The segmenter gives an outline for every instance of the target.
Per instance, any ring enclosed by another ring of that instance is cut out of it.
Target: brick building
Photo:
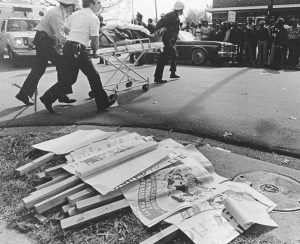
[[[228,20],[228,12],[233,10],[236,14],[236,22],[244,22],[250,17],[258,21],[258,20],[267,16],[268,9],[268,5],[271,0],[213,0],[213,7],[209,9],[206,9],[206,12],[212,13],[212,21],[224,21]],[[271,17],[275,18],[282,17],[287,20],[293,18],[300,19],[300,0],[273,0],[273,9],[271,13]]]

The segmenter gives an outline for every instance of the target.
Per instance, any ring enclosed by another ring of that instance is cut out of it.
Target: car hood
[[[183,44],[196,45],[204,45],[221,46],[222,44],[231,45],[233,44],[227,42],[213,41],[202,41],[198,40],[190,41],[183,41],[179,40],[175,43],[179,44]]]
[[[9,32],[9,36],[13,38],[20,37],[24,37],[33,38],[35,35],[36,31],[27,31],[23,32],[17,31],[19,32]]]

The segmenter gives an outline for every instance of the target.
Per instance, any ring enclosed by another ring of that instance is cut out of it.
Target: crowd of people
[[[296,19],[291,19],[286,23],[283,18],[278,18],[277,20],[271,19],[268,23],[264,20],[260,20],[256,26],[252,18],[249,18],[247,23],[231,23],[225,22],[219,23],[214,23],[209,27],[207,21],[203,21],[197,25],[193,23],[187,23],[181,30],[190,32],[196,36],[199,40],[220,41],[224,41],[232,43],[238,46],[237,62],[247,66],[260,66],[269,67],[275,69],[279,69],[283,67],[287,68],[294,69],[299,65],[300,43],[300,28]]]
[[[72,103],[77,100],[68,97],[72,92],[72,86],[77,80],[80,69],[88,79],[95,102],[99,111],[103,111],[116,102],[116,95],[108,96],[102,86],[101,79],[91,60],[88,50],[90,47],[95,58],[99,45],[99,33],[104,25],[102,16],[97,16],[101,7],[101,0],[82,0],[82,9],[74,12],[76,0],[59,0],[59,6],[49,10],[39,23],[34,40],[36,48],[36,60],[28,76],[16,97],[20,101],[27,105],[34,105],[29,100],[36,90],[39,81],[44,74],[49,61],[56,66],[57,74],[57,83],[47,90],[40,99],[48,111],[55,113],[52,104],[57,100],[62,103]],[[134,24],[147,28],[151,34],[161,36],[164,47],[160,54],[154,75],[154,82],[159,83],[167,82],[163,77],[164,66],[170,61],[170,78],[181,78],[176,74],[178,54],[176,48],[176,42],[180,30],[191,32],[200,40],[217,41],[225,41],[237,45],[238,49],[236,62],[248,66],[256,65],[278,69],[285,67],[295,69],[299,64],[300,40],[300,28],[296,19],[291,19],[287,24],[283,18],[266,22],[261,19],[256,26],[253,19],[249,18],[248,22],[243,24],[223,22],[219,23],[213,23],[210,27],[208,21],[203,21],[197,25],[188,22],[183,28],[179,16],[183,14],[184,5],[180,0],[174,3],[172,11],[166,14],[162,14],[160,19],[155,26],[152,19],[148,19],[148,24],[144,23],[142,14],[137,13]],[[135,53],[130,56],[131,63],[140,57],[141,53]]]

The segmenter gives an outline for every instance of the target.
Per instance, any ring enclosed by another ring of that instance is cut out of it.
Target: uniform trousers
[[[34,43],[36,48],[36,57],[33,65],[31,70],[29,74],[24,82],[20,92],[29,96],[32,97],[37,88],[39,80],[44,74],[49,61],[56,66],[57,74],[57,80],[60,81],[63,79],[62,71],[65,64],[63,57],[60,53],[56,42],[48,36],[46,32],[41,31],[37,31],[34,39]],[[72,89],[73,88],[69,87],[65,90],[66,94],[72,93]]]
[[[103,89],[100,76],[98,72],[95,68],[91,60],[85,47],[77,42],[67,41],[63,49],[63,55],[67,65],[63,71],[64,76],[65,78],[62,82],[58,82],[48,89],[44,95],[44,98],[52,102],[52,103],[56,101],[60,95],[65,93],[67,89],[75,83],[77,79],[79,71],[80,70],[84,73],[88,80],[98,109],[101,109],[107,107],[109,103],[109,99],[107,94]]]
[[[170,69],[171,73],[175,73],[177,64],[176,63],[178,58],[178,54],[175,45],[167,44],[164,43],[164,46],[163,51],[160,55],[159,58],[154,75],[155,79],[160,80],[162,79],[163,75],[164,68],[165,66],[168,62],[170,59]]]

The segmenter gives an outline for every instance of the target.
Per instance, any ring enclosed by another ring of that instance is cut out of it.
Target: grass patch
[[[27,233],[30,237],[40,243],[89,243],[94,244],[131,243],[129,244],[138,243],[157,233],[169,225],[161,223],[152,228],[145,227],[135,216],[131,211],[121,211],[100,221],[94,221],[87,224],[82,227],[75,228],[65,231],[61,230],[59,220],[63,217],[61,213],[61,206],[55,208],[48,211],[44,214],[47,220],[42,223],[34,217],[35,212],[24,207],[22,200],[35,190],[34,187],[44,182],[37,177],[36,173],[41,172],[46,168],[67,162],[63,156],[57,156],[47,163],[47,167],[42,167],[23,176],[16,175],[15,169],[45,154],[46,153],[32,148],[31,145],[60,136],[61,135],[48,133],[48,134],[39,133],[37,134],[23,134],[15,136],[8,136],[0,138],[0,214],[0,218],[8,223],[8,227],[18,230],[23,233]],[[246,243],[247,244],[280,244],[280,242],[265,234],[252,235],[259,232],[259,231],[252,228],[234,240],[232,244]],[[178,231],[174,234],[164,239],[161,243],[188,244],[192,243],[184,234]]]

